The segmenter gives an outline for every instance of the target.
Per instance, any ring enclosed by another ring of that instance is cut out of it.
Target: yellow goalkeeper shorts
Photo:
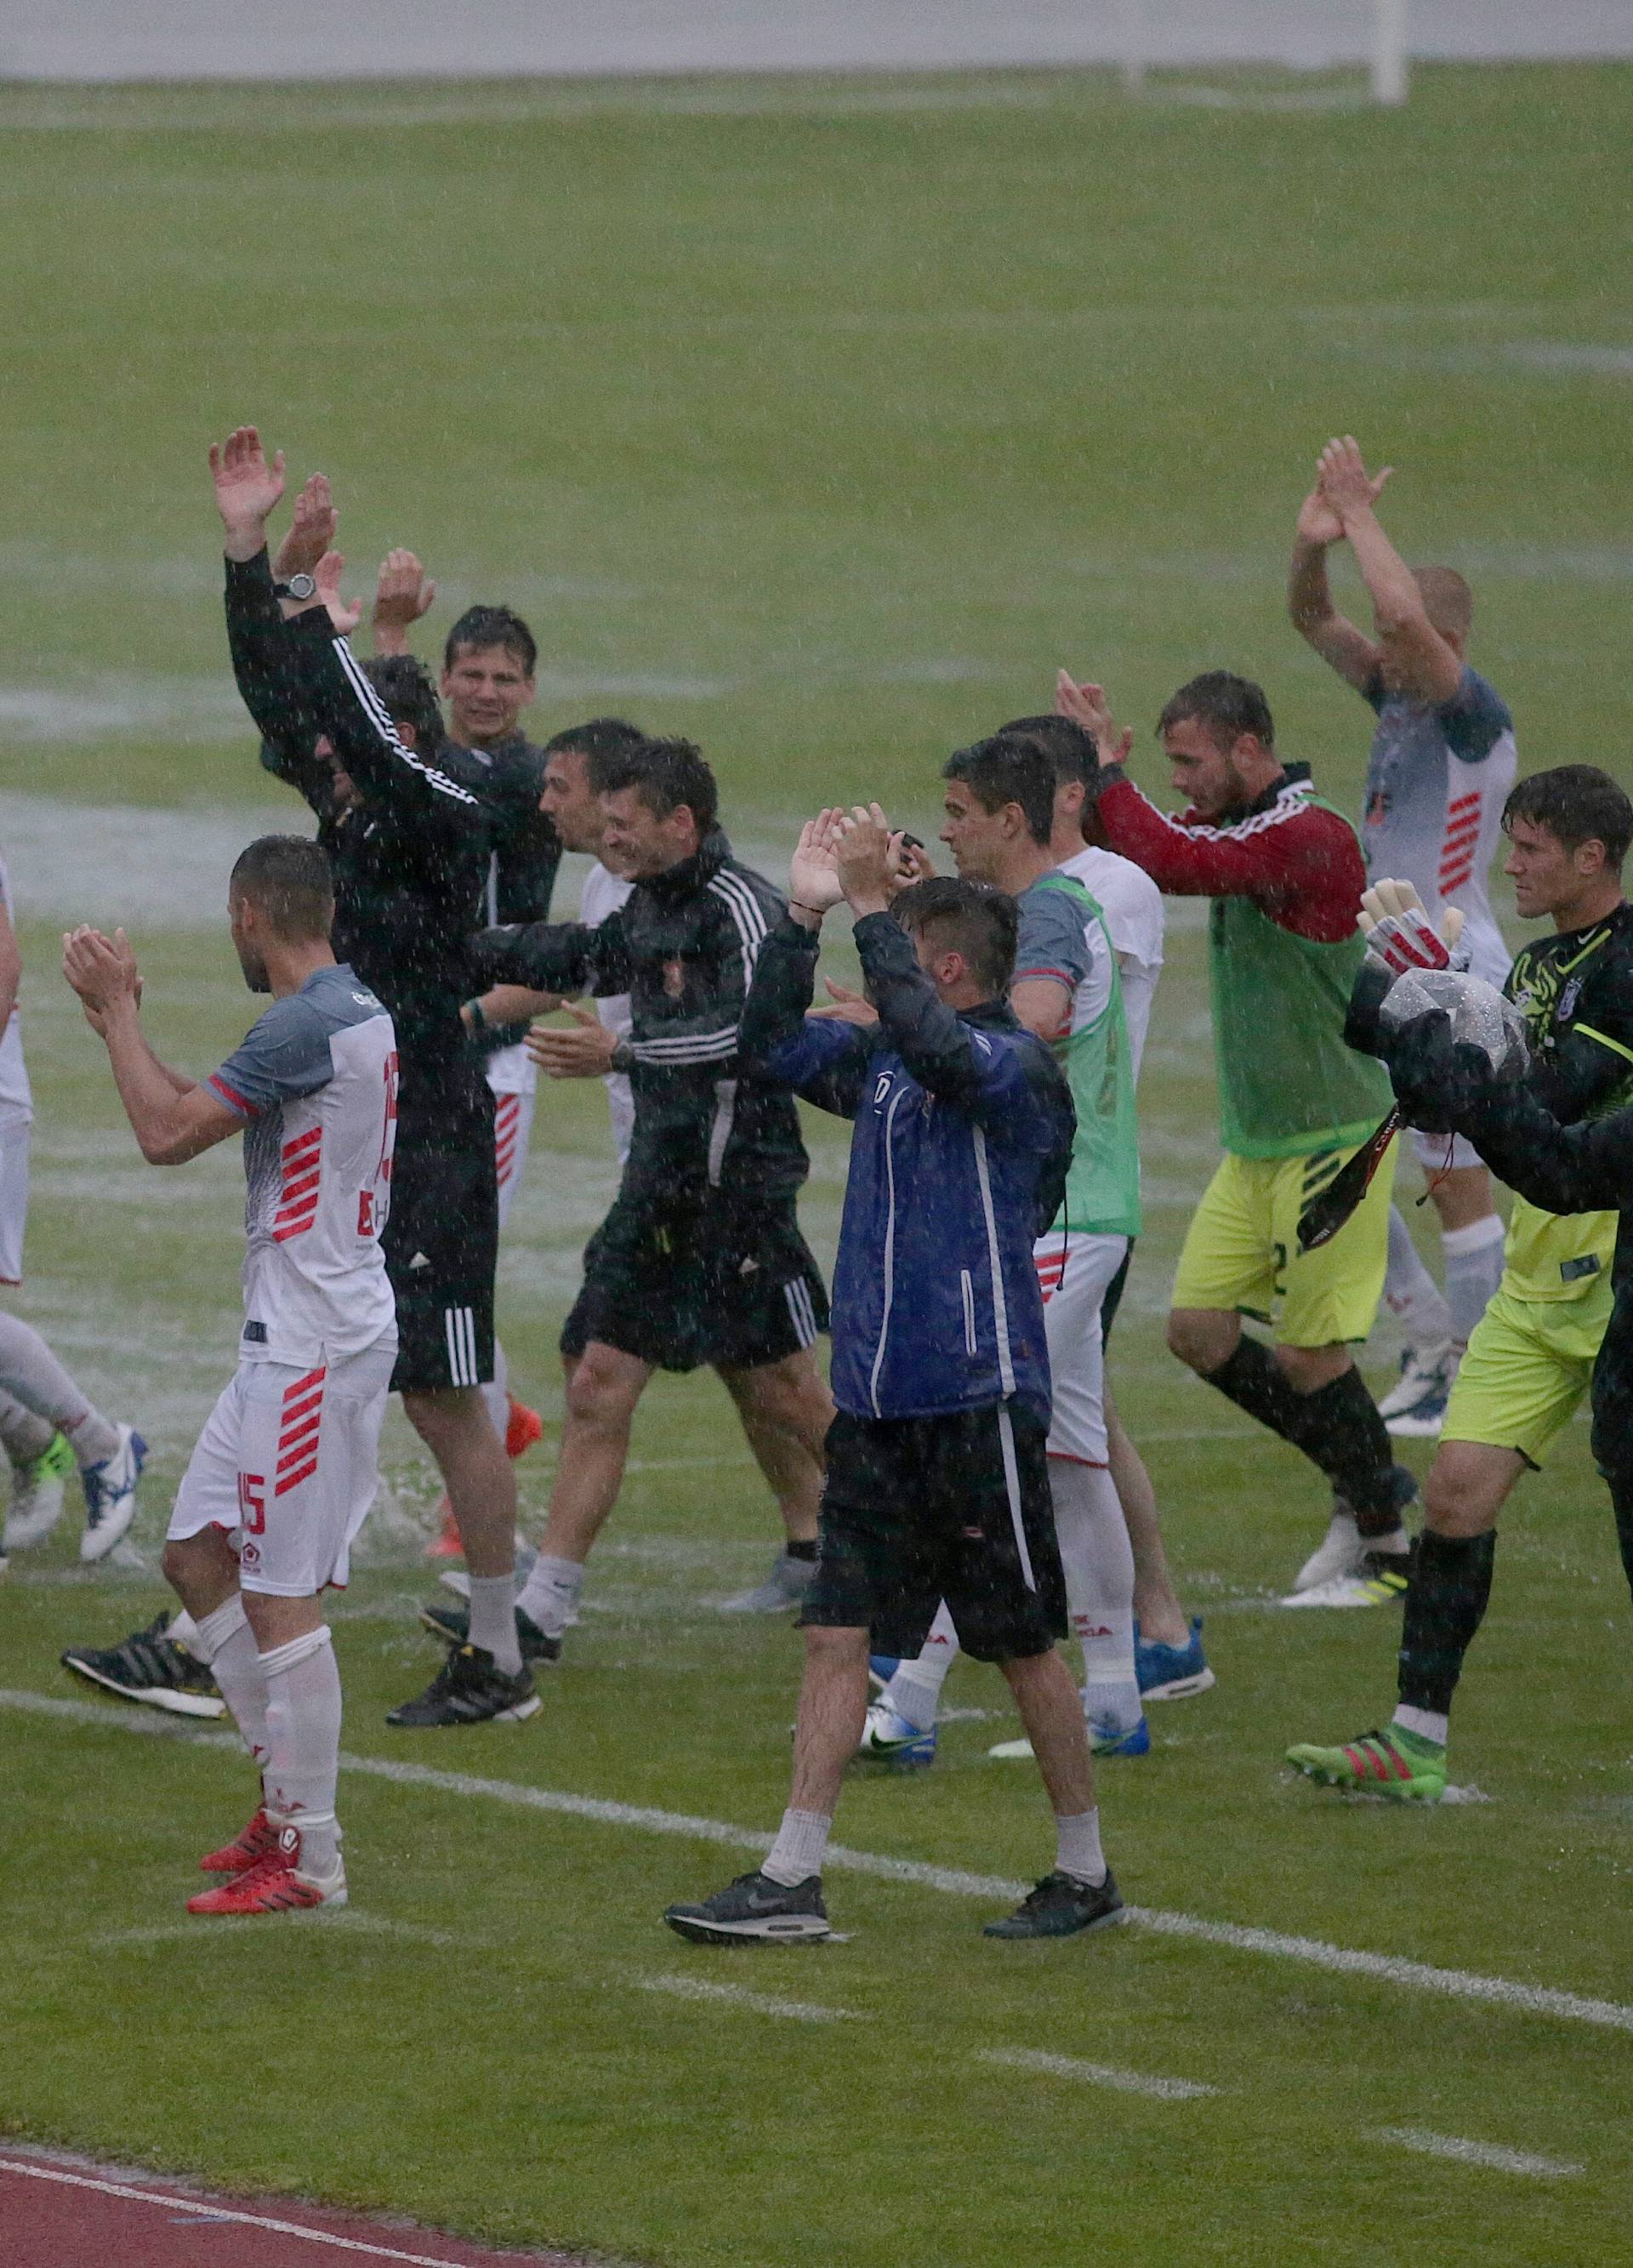
[[[1581,1298],[1570,1300],[1529,1300],[1499,1289],[1472,1334],[1452,1391],[1440,1438],[1514,1450],[1535,1469],[1585,1397],[1613,1306],[1612,1279],[1606,1270]]]
[[[1277,1344],[1309,1348],[1366,1339],[1372,1329],[1385,1278],[1390,1206],[1399,1144],[1392,1143],[1356,1211],[1330,1241],[1309,1253],[1298,1252],[1298,1220],[1305,1204],[1328,1185],[1359,1145],[1291,1158],[1259,1160],[1225,1154],[1191,1220],[1181,1256],[1171,1302],[1175,1309],[1236,1310],[1272,1325]]]

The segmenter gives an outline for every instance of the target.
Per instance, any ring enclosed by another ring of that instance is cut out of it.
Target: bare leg
[[[1124,1428],[1107,1387],[1104,1404],[1110,1468],[1135,1558],[1135,1614],[1143,1639],[1181,1648],[1189,1642],[1189,1624],[1174,1590],[1166,1558],[1153,1486],[1142,1457]]]
[[[831,1396],[809,1352],[804,1351],[778,1362],[745,1369],[722,1367],[719,1373],[737,1408],[746,1438],[777,1502],[789,1543],[813,1542],[818,1534],[818,1513],[825,1469],[824,1442],[835,1410]]]
[[[162,1572],[188,1615],[197,1623],[216,1610],[239,1592],[239,1561],[224,1531],[212,1527],[189,1537],[166,1542],[162,1556]]]
[[[1076,1683],[1063,1656],[1053,1647],[1048,1653],[1009,1660],[1001,1664],[1032,1745],[1053,1810],[1057,1816],[1083,1815],[1094,1808],[1096,1800],[1092,1764]],[[858,1714],[852,1748],[860,1734],[862,1719]],[[865,1646],[862,1660],[863,1684],[865,1691]]]
[[[481,1387],[410,1390],[401,1395],[405,1413],[431,1452],[444,1480],[470,1573],[480,1579],[511,1575],[514,1568],[517,1491],[514,1471],[489,1418]]]
[[[603,1343],[592,1341],[568,1370],[566,1402],[557,1472],[541,1548],[541,1555],[583,1565],[600,1529],[616,1502],[627,1462],[632,1418],[641,1395],[652,1374],[652,1366]]]
[[[846,1765],[858,1746],[867,1710],[868,1630],[812,1626],[805,1631],[806,1658],[796,1729],[791,1810],[831,1817],[835,1809]],[[1075,1687],[1061,1663],[1080,1742],[1087,1750]]]

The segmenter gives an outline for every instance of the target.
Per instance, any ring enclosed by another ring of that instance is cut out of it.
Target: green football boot
[[[1297,1745],[1286,1750],[1286,1761],[1306,1776],[1322,1785],[1378,1795],[1394,1801],[1438,1802],[1444,1796],[1447,1783],[1445,1748],[1394,1725],[1365,1734],[1342,1746]]]

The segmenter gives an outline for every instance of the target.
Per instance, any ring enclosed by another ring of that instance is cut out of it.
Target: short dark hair
[[[410,725],[414,729],[416,751],[423,756],[436,755],[446,743],[446,732],[436,688],[423,663],[410,655],[365,658],[359,665],[363,674],[375,690],[394,725]]]
[[[666,818],[682,806],[690,809],[701,836],[708,834],[715,823],[718,805],[717,787],[712,770],[695,745],[680,738],[645,740],[624,756],[609,758],[597,791],[601,795],[633,789],[656,818]]]
[[[1158,734],[1166,734],[1173,725],[1188,721],[1197,721],[1223,752],[1228,749],[1239,737],[1251,733],[1269,750],[1274,747],[1274,725],[1267,697],[1259,684],[1229,671],[1213,670],[1196,676],[1180,688],[1166,703],[1158,721]]]
[[[273,833],[255,839],[241,851],[231,873],[230,896],[251,899],[264,911],[276,933],[293,941],[327,939],[334,917],[333,875],[327,854],[320,844],[306,836]]]
[[[1048,757],[1029,739],[1002,732],[953,754],[944,765],[943,777],[967,784],[987,812],[995,813],[1011,802],[1020,806],[1034,843],[1047,846],[1052,833],[1056,779],[1054,767]]]
[[[584,755],[590,790],[598,795],[606,792],[607,778],[622,760],[647,744],[649,736],[629,722],[617,718],[599,718],[555,733],[544,745],[544,755],[570,752]]]
[[[1099,770],[1097,749],[1092,737],[1077,721],[1051,712],[1012,720],[1000,728],[999,738],[1021,738],[1041,750],[1055,769],[1056,788],[1068,784],[1089,784]]]
[[[1565,764],[1531,776],[1516,783],[1504,806],[1501,824],[1505,834],[1515,818],[1547,828],[1565,849],[1573,850],[1594,839],[1603,843],[1607,866],[1620,873],[1633,836],[1633,804],[1621,786],[1601,769],[1585,764]]]
[[[988,883],[951,876],[938,876],[913,884],[898,895],[893,909],[899,923],[908,934],[934,932],[938,939],[962,954],[988,998],[1002,998],[1007,991],[1013,975],[1017,946],[1018,917],[1014,898]]]
[[[481,650],[501,646],[520,663],[525,675],[532,679],[536,669],[538,645],[527,624],[515,611],[505,606],[476,605],[467,609],[452,626],[445,644],[444,669],[452,668],[461,649]]]

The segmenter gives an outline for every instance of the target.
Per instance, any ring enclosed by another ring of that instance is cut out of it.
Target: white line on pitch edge
[[[1580,2164],[1417,2128],[1389,2127],[1374,2130],[1376,2139],[1395,2146],[1432,2157],[1534,2177],[1575,2177],[1585,2171]]]
[[[1217,2095],[1217,2089],[1203,2083],[1147,2075],[1059,2054],[1021,2048],[990,2048],[979,2051],[977,2059],[992,2065],[1046,2074],[1163,2100],[1189,2100]]]
[[[654,1975],[634,1979],[640,1989],[689,2000],[723,2003],[766,2015],[822,2023],[857,2020],[857,2012],[757,1992],[742,1986],[674,1975]]]
[[[230,2221],[349,2252],[410,2264],[410,2268],[459,2268],[445,2256],[434,2257],[380,2245],[261,2214],[225,2208],[208,2198],[191,2198],[185,2191],[147,2190],[127,2183],[99,2179],[55,2167],[40,2166],[0,2154],[0,2172],[67,2185],[132,2201],[153,2205],[211,2222]]]
[[[1319,1939],[1207,1919],[1174,1911],[1131,1907],[1129,1920],[1157,1933],[1402,1986],[1409,1990],[1507,2008],[1513,2012],[1633,2033],[1633,2005],[1338,1946]],[[772,1840],[770,1830],[443,1770],[401,1760],[342,1754],[344,1772],[614,1826],[762,1852]],[[824,1862],[834,1869],[931,1889],[947,1895],[1013,1904],[1031,1885],[1012,1880],[830,1845]],[[189,1739],[194,1745],[243,1752],[235,1734],[193,1732],[184,1720],[117,1712],[112,1705],[85,1703],[23,1690],[0,1689],[0,1706],[110,1730]]]

